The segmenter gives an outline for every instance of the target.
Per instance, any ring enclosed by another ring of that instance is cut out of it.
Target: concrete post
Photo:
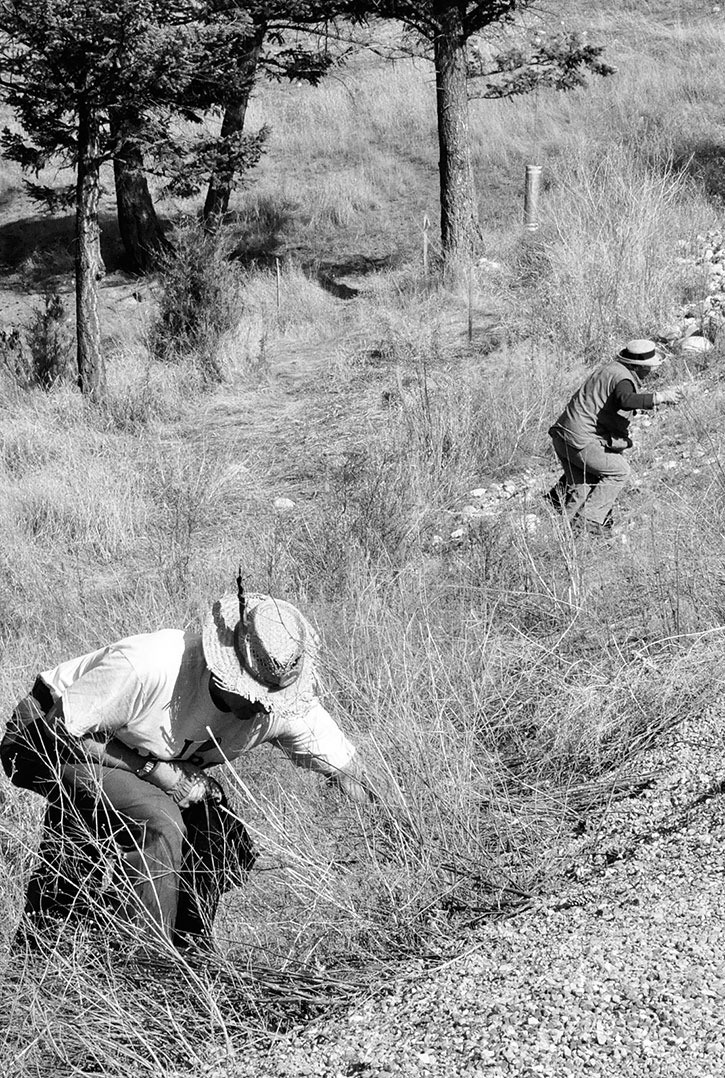
[[[524,212],[524,226],[527,231],[534,232],[538,230],[540,226],[538,209],[539,205],[539,195],[542,170],[542,165],[527,165],[525,177]]]

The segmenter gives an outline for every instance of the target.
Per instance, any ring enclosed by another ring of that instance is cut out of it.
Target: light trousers
[[[551,430],[550,435],[554,449],[563,469],[563,475],[559,482],[560,496],[564,513],[572,523],[577,518],[600,525],[604,525],[618,497],[625,487],[631,473],[630,466],[621,452],[614,451],[598,440],[592,442],[581,449],[576,449],[569,445],[555,432]]]

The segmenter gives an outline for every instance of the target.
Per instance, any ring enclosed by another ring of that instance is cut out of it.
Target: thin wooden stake
[[[281,275],[279,258],[275,257],[276,279],[276,299],[277,319],[280,320],[281,302]]]
[[[422,242],[423,256],[423,272],[425,277],[427,278],[429,274],[429,242],[428,231],[430,227],[430,221],[426,214],[423,220]]]
[[[469,345],[472,341],[473,333],[473,266],[470,264],[468,271],[468,339]]]

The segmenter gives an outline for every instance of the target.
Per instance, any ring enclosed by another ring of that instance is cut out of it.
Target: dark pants
[[[550,433],[554,450],[563,468],[563,474],[558,484],[563,511],[570,521],[579,518],[600,525],[605,524],[616,500],[623,490],[630,475],[630,467],[620,451],[613,450],[596,440],[582,449],[575,449],[567,444],[553,429]]]
[[[11,782],[46,796],[47,806],[36,866],[27,889],[25,912],[35,922],[78,916],[85,918],[100,903],[178,944],[193,938],[209,937],[221,894],[243,882],[256,857],[245,826],[227,814],[225,804],[202,802],[180,811],[167,794],[131,773],[90,763],[58,722],[53,723],[46,687],[37,682],[32,694],[17,706],[0,747],[0,757]]]

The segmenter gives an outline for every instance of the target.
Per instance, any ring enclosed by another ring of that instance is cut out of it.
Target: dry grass
[[[637,335],[654,336],[670,322],[685,298],[706,292],[704,277],[688,276],[677,260],[677,253],[692,244],[701,225],[714,216],[700,192],[666,162],[646,164],[628,149],[598,147],[584,144],[562,171],[548,207],[550,239],[541,241],[547,263],[543,288],[546,299],[545,318],[563,354],[577,353],[595,360],[605,352],[615,350],[616,341]]]
[[[436,551],[429,542],[474,485],[530,469],[550,471],[546,427],[591,358],[624,335],[654,330],[697,285],[674,259],[676,240],[693,241],[721,212],[697,146],[715,146],[723,92],[717,76],[724,26],[683,4],[684,28],[662,6],[616,3],[589,16],[612,41],[620,74],[583,95],[473,106],[487,251],[504,269],[472,272],[473,335],[467,333],[467,296],[420,277],[420,228],[424,212],[434,218],[437,188],[430,70],[421,60],[391,70],[365,60],[319,90],[261,89],[255,116],[274,120],[271,153],[237,204],[242,312],[216,353],[226,385],[210,391],[194,362],[161,365],[114,323],[111,396],[103,411],[90,411],[69,387],[23,393],[7,381],[0,397],[0,635],[4,646],[0,698],[6,713],[43,666],[129,632],[195,624],[242,557],[251,581],[299,601],[323,631],[327,701],[360,748],[383,804],[360,812],[265,748],[240,763],[226,779],[263,855],[247,886],[226,900],[216,929],[224,958],[213,972],[126,964],[104,946],[137,947],[100,919],[103,947],[82,932],[41,956],[8,963],[1,996],[12,1021],[0,1038],[0,1065],[18,1075],[84,1073],[187,1075],[243,1067],[243,1043],[388,976],[399,957],[455,949],[459,924],[525,902],[554,883],[569,854],[573,824],[594,824],[610,798],[638,781],[639,751],[683,716],[710,705],[720,688],[711,675],[722,659],[723,454],[718,353],[693,378],[692,402],[641,432],[635,467],[645,482],[623,505],[630,542],[613,550],[574,540],[559,518],[524,503],[473,530],[464,544]],[[8,943],[37,833],[39,801],[4,784],[0,817],[0,907]],[[532,245],[519,234],[522,164],[541,153],[548,167],[545,228]],[[360,290],[344,303],[331,294],[326,273]],[[291,494],[298,507],[286,516],[273,509],[276,495]],[[524,525],[532,508],[540,513],[536,531]]]

